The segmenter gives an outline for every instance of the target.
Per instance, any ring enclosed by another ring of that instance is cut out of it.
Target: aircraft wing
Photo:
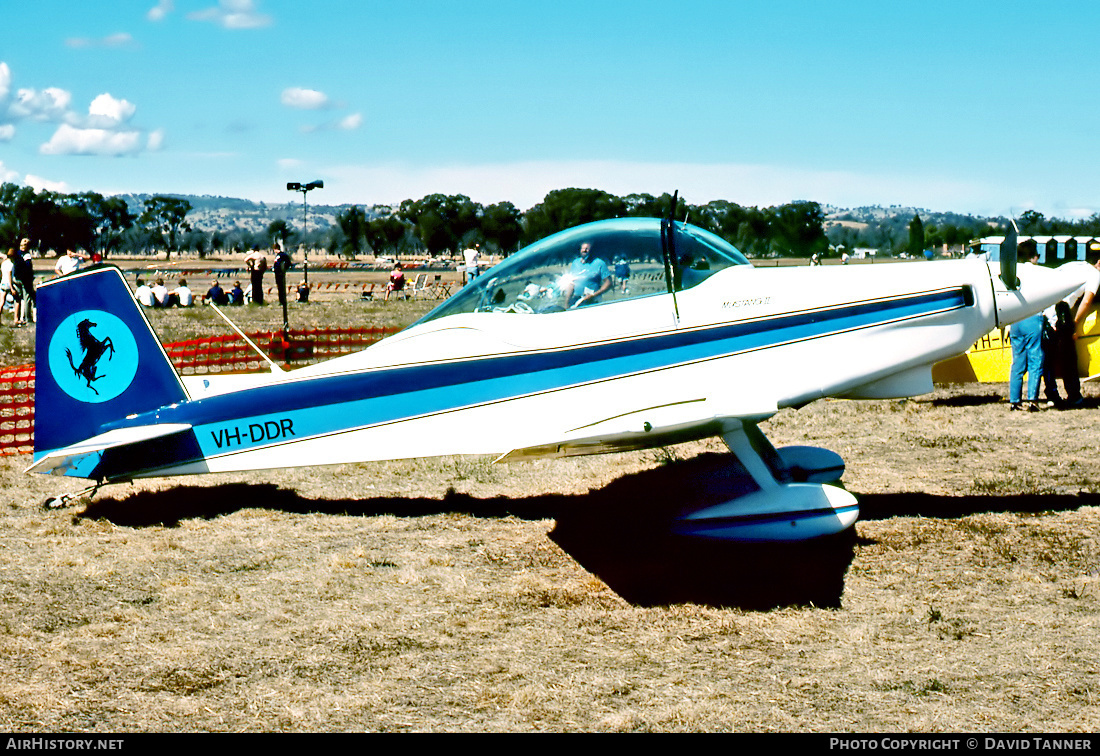
[[[497,458],[496,462],[514,461],[644,449],[719,435],[730,425],[737,421],[760,422],[778,412],[775,400],[751,400],[731,403],[725,399],[697,398],[641,408],[601,419],[589,424],[559,432],[556,438],[514,449]]]
[[[89,455],[99,456],[107,450],[177,434],[191,430],[191,424],[160,424],[112,430],[77,443],[47,453],[27,468],[26,472],[46,473],[60,475],[81,465]]]

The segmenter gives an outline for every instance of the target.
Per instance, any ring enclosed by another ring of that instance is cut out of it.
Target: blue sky
[[[1062,218],[1087,217],[1100,210],[1099,4],[1092,2],[880,2],[572,0],[346,0],[113,0],[107,4],[61,0],[0,0],[0,180],[66,192],[211,194],[271,202],[298,201],[285,182],[325,180],[310,203],[391,203],[436,192],[465,195],[486,204],[506,199],[527,210],[553,188],[592,187],[615,193],[679,191],[693,205],[719,198],[761,207],[802,199],[843,206],[899,204],[996,216],[1031,209]]]

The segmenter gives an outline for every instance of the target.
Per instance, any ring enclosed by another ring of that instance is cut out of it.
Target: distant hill
[[[827,222],[851,222],[867,224],[877,224],[897,220],[904,220],[907,225],[915,215],[919,215],[923,223],[939,226],[947,225],[964,226],[982,225],[992,222],[1004,222],[1005,218],[988,218],[949,212],[939,212],[911,206],[893,205],[885,207],[881,206],[865,206],[857,208],[840,208],[823,204],[822,209]]]
[[[243,199],[205,195],[201,196],[173,194],[169,196],[185,199],[193,206],[187,218],[193,229],[208,232],[220,231],[224,233],[238,229],[256,233],[264,232],[274,220],[286,220],[295,227],[301,227],[303,220],[303,202],[294,202],[271,204]],[[352,205],[315,205],[311,202],[308,207],[308,221],[310,230],[324,230],[336,224],[336,215]],[[124,194],[119,196],[125,200],[132,213],[139,214],[144,210],[144,201],[154,196],[147,194]],[[370,216],[370,208],[365,208]]]
[[[282,219],[299,228],[303,219],[302,202],[272,203],[256,202],[245,199],[206,195],[174,195],[190,202],[193,208],[187,219],[194,229],[209,232],[220,231],[224,233],[238,229],[256,233],[265,231],[272,221]],[[850,208],[822,205],[827,227],[835,222],[845,225],[868,225],[907,226],[915,214],[919,214],[924,223],[939,226],[952,225],[970,227],[1002,219],[977,218],[973,216],[947,212],[936,212],[923,208],[899,205]],[[311,230],[325,230],[336,224],[336,216],[353,205],[348,204],[338,205],[314,204],[309,203],[309,225]],[[143,202],[153,196],[148,194],[125,194],[120,196],[126,200],[132,213],[139,214],[144,210]],[[372,208],[360,205],[372,217]]]

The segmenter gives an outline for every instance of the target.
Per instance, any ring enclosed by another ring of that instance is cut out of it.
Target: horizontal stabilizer
[[[559,437],[547,442],[512,450],[498,458],[497,463],[540,458],[573,456],[598,453],[638,450],[704,438],[722,433],[728,421],[735,420],[758,422],[770,417],[778,411],[775,401],[760,401],[751,406],[730,407],[728,402],[702,398],[660,405],[621,414],[561,433]]]
[[[162,424],[112,430],[81,442],[47,453],[27,468],[26,472],[45,473],[61,475],[68,474],[79,466],[83,459],[94,454],[98,456],[107,450],[189,431],[192,426],[188,424]]]

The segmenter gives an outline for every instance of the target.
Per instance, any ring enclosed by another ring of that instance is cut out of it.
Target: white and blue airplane
[[[503,461],[642,449],[718,435],[730,449],[729,476],[699,504],[685,503],[673,529],[683,535],[747,541],[801,540],[843,531],[858,519],[857,499],[838,485],[845,466],[838,454],[814,447],[774,448],[757,426],[782,408],[799,407],[822,397],[899,398],[930,392],[932,364],[963,352],[988,331],[1040,311],[1080,285],[1058,271],[1031,266],[998,268],[979,260],[856,266],[756,268],[725,240],[689,224],[659,219],[615,219],[572,228],[533,244],[490,269],[410,327],[358,353],[291,371],[237,376],[179,376],[118,269],[109,265],[83,270],[41,285],[38,296],[35,453],[29,471],[86,478],[98,485],[143,478],[447,455],[496,455]]]

